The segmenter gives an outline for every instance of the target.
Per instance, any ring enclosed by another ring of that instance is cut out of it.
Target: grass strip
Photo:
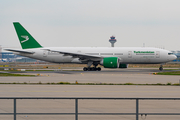
[[[23,72],[25,71],[15,70],[0,70],[1,71],[14,72],[12,71],[19,72]],[[54,70],[38,70],[34,69],[36,70],[24,70],[27,71],[56,71]]]
[[[180,69],[163,69],[163,71],[171,71],[176,70],[180,70]]]
[[[155,75],[180,75],[180,71],[174,71],[170,72],[164,72],[152,73]]]
[[[180,84],[179,83],[175,83],[173,84],[169,82],[165,84],[160,83],[152,84],[146,84],[148,83],[144,84],[140,84],[128,83],[79,83],[75,82],[77,83],[62,82],[54,83],[55,82],[49,83],[51,82],[46,83],[42,83],[40,80],[38,83],[26,83],[28,82],[21,83],[17,82],[9,83],[0,83],[1,84],[19,84],[34,85],[139,85],[154,86],[179,86]]]
[[[26,75],[18,74],[6,73],[0,73],[0,76],[15,76],[19,77],[20,76],[31,77],[35,77],[35,75]]]
[[[25,70],[28,71],[56,71],[54,70]]]

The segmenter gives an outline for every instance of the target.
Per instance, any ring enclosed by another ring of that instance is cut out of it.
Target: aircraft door
[[[132,58],[132,51],[128,51],[128,58]]]
[[[47,57],[48,52],[49,51],[45,50],[43,52],[43,57]]]
[[[160,51],[156,51],[156,58],[160,58]]]

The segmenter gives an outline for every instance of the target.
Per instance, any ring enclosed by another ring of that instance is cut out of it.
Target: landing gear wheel
[[[92,71],[92,68],[90,67],[86,68],[89,70],[87,71]]]
[[[96,71],[96,68],[94,67],[93,66],[92,71]]]
[[[89,68],[85,67],[84,66],[83,71],[101,71],[101,68],[99,66],[98,68],[94,67],[87,67]]]
[[[101,68],[99,67],[96,69],[99,71],[101,71]]]
[[[84,67],[83,70],[86,71],[89,69],[86,67]]]
[[[162,71],[163,69],[163,67],[160,67],[159,70]]]

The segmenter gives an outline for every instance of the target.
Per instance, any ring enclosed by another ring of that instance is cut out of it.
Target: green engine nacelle
[[[109,57],[107,58],[103,58],[105,59],[101,60],[100,64],[104,66],[106,68],[118,68],[119,66],[119,62],[120,62],[119,58],[115,57]]]
[[[128,66],[128,64],[121,64],[120,63],[119,68],[127,68]]]

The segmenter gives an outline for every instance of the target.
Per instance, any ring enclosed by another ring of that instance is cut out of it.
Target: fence
[[[75,120],[78,120],[78,115],[134,115],[136,116],[136,120],[139,120],[139,115],[180,115],[180,113],[139,113],[139,101],[142,100],[180,100],[180,98],[92,98],[74,97],[70,98],[72,97],[66,97],[68,98],[64,97],[0,97],[0,101],[2,99],[12,99],[14,102],[14,112],[12,113],[0,113],[0,115],[14,115],[14,120],[16,120],[16,116],[19,115],[75,115]],[[17,113],[16,110],[16,101],[19,99],[47,99],[45,100],[50,99],[74,99],[75,101],[75,112],[73,113]],[[78,100],[135,100],[136,102],[136,113],[78,113]]]

